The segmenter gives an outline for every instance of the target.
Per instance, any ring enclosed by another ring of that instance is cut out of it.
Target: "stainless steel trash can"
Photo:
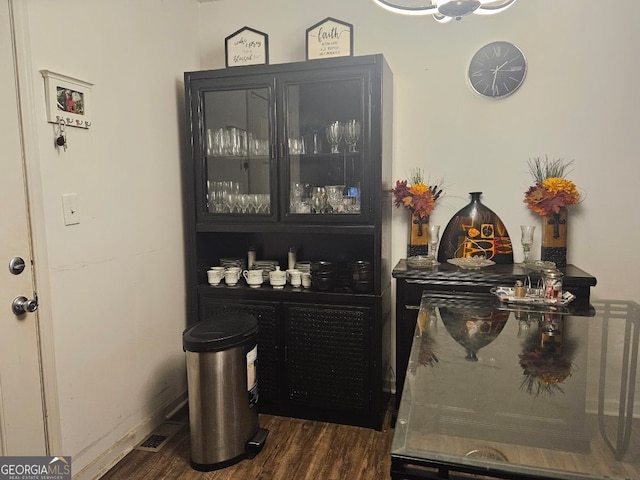
[[[205,322],[199,322],[183,332],[183,348],[186,353],[189,407],[191,454],[191,465],[195,470],[208,471],[219,469],[236,463],[245,458],[251,458],[263,447],[268,431],[259,428],[257,408],[258,392],[256,369],[258,328],[256,319],[249,314],[237,313],[225,313]]]

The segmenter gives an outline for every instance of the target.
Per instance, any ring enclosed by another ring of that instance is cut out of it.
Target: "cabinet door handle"
[[[285,346],[284,349],[284,361],[287,362],[288,360],[288,346]]]

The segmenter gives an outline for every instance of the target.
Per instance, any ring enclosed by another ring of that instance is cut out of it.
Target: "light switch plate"
[[[77,194],[74,193],[70,194],[63,194],[62,197],[63,209],[64,221],[65,225],[72,225],[80,223],[79,212],[79,205],[78,198]]]

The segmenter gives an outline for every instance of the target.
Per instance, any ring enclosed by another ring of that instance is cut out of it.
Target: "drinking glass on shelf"
[[[234,127],[227,127],[226,137],[227,143],[227,155],[237,156],[242,155],[242,137],[238,128]]]
[[[329,124],[326,128],[326,133],[327,139],[331,147],[331,153],[340,153],[338,148],[339,144],[342,139],[344,131],[344,126],[342,122],[338,121],[334,121]]]
[[[361,126],[358,120],[352,119],[354,120],[348,120],[344,125],[344,138],[349,148],[349,152],[357,152],[357,143],[360,137],[361,133]]]
[[[306,149],[303,137],[298,138],[289,138],[288,142],[289,150],[289,154],[293,155],[300,154],[306,154]]]
[[[344,185],[327,185],[325,187],[327,204],[330,206],[333,213],[339,213],[341,207],[343,203],[343,195]]]
[[[437,260],[437,256],[436,254],[439,241],[439,235],[440,225],[429,224],[428,231],[429,255],[431,260],[431,264],[434,266],[441,264]]]
[[[260,213],[259,211],[260,205],[260,201],[259,194],[249,194],[250,207],[249,207],[252,212],[256,214]]]
[[[317,186],[312,188],[310,202],[311,203],[312,213],[325,213],[326,201],[326,192],[325,187],[321,186]]]
[[[206,129],[206,155],[209,156],[213,156],[214,154],[214,133],[212,129]]]
[[[523,264],[529,263],[529,258],[531,247],[533,243],[533,237],[535,229],[535,225],[521,225],[521,242],[524,254]]]
[[[250,195],[248,194],[238,194],[238,203],[240,211],[244,214],[249,213],[250,206],[251,208]]]
[[[309,149],[308,147],[306,153],[319,154],[323,152],[321,136],[320,133],[324,127],[324,123],[318,120],[314,120],[309,123],[308,130],[310,134],[310,138]]]
[[[218,128],[212,133],[211,150],[211,154],[214,156],[222,156],[226,154],[226,150],[228,145],[226,138],[225,130],[222,128]]]
[[[223,205],[222,192],[222,182],[215,182],[207,181],[208,191],[207,199],[208,207],[209,212],[216,213],[220,213],[220,206]]]
[[[236,198],[237,194],[231,193],[226,193],[224,194],[224,198],[225,210],[229,213],[233,213],[236,208]]]
[[[270,200],[269,194],[255,194],[256,200],[256,214],[266,214],[270,213],[270,208],[269,204]]]

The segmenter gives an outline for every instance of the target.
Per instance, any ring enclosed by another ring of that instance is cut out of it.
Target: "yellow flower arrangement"
[[[417,214],[420,218],[425,217],[430,215],[434,208],[437,200],[442,193],[442,189],[438,190],[437,186],[429,186],[424,182],[422,173],[420,169],[415,169],[410,178],[413,184],[409,185],[408,180],[396,181],[396,186],[392,191],[394,195],[394,205],[397,207],[403,207]]]
[[[561,208],[579,202],[580,195],[574,182],[565,178],[564,177],[566,169],[573,161],[567,163],[562,159],[549,160],[546,156],[544,159],[538,158],[529,161],[529,166],[531,174],[536,183],[527,190],[524,201],[529,209],[543,216],[547,216],[553,213],[559,213]]]

